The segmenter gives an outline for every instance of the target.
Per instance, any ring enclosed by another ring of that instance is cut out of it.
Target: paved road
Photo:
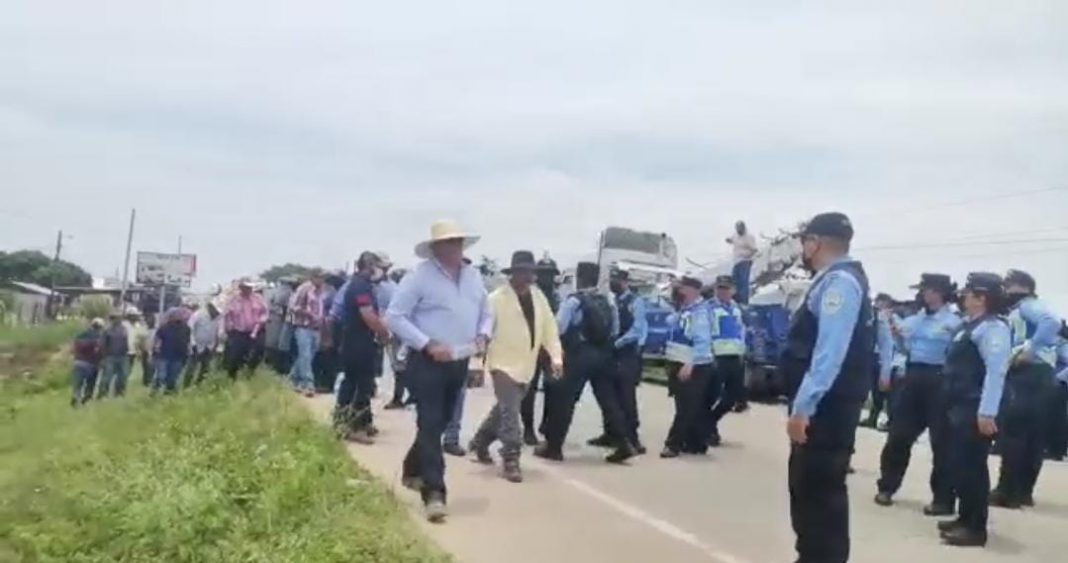
[[[572,561],[609,562],[626,561],[752,563],[793,561],[785,479],[787,451],[783,428],[783,409],[758,405],[745,414],[731,416],[721,425],[726,444],[706,457],[662,460],[655,455],[669,425],[672,409],[664,388],[645,385],[640,391],[643,437],[652,452],[626,467],[609,466],[600,459],[604,452],[580,444],[599,431],[600,415],[588,392],[577,413],[563,465],[542,461],[524,452],[525,483],[516,485],[498,478],[496,469],[456,458],[447,458],[451,516],[445,525],[421,524],[436,541],[464,563]],[[896,507],[882,509],[871,502],[884,435],[861,428],[854,463],[857,473],[850,478],[854,562],[1044,562],[1064,560],[1068,551],[1068,464],[1046,464],[1037,495],[1038,507],[1025,511],[993,510],[991,519],[992,539],[986,550],[964,550],[940,546],[933,521],[919,513],[928,496],[926,483],[931,459],[926,447],[916,446],[912,466]],[[382,434],[374,447],[349,445],[350,453],[364,466],[391,485],[421,523],[418,496],[399,487],[401,461],[414,433],[413,411],[377,411]],[[476,389],[468,397],[464,433],[468,438],[478,420],[492,405],[491,389]],[[309,400],[317,414],[325,419],[333,402],[328,396]]]

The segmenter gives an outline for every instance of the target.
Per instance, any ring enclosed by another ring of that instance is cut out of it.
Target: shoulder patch
[[[832,287],[826,290],[822,297],[820,310],[820,314],[833,315],[840,311],[844,303],[844,297],[838,289]]]

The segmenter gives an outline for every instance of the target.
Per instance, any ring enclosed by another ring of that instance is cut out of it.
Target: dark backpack
[[[596,346],[609,346],[614,341],[612,305],[605,295],[597,293],[581,293],[576,295],[579,301],[582,318],[579,329],[583,340],[587,343]]]

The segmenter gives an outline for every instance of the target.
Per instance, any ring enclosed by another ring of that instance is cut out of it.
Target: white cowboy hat
[[[430,247],[433,243],[445,240],[463,239],[464,249],[471,247],[480,240],[480,236],[464,232],[455,221],[449,220],[440,220],[432,224],[430,232],[430,238],[416,245],[415,252],[418,258],[427,259],[432,256]]]

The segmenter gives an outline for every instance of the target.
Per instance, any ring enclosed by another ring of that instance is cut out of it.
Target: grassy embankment
[[[68,407],[68,360],[54,354],[72,335],[72,327],[55,326],[27,331],[0,329],[0,561],[302,562],[361,561],[375,562],[444,561],[449,558],[427,541],[387,489],[354,464],[326,428],[314,422],[295,398],[271,377],[232,385],[216,377],[198,389],[168,398],[149,398],[141,387],[137,370],[127,399],[96,402],[76,411]]]

